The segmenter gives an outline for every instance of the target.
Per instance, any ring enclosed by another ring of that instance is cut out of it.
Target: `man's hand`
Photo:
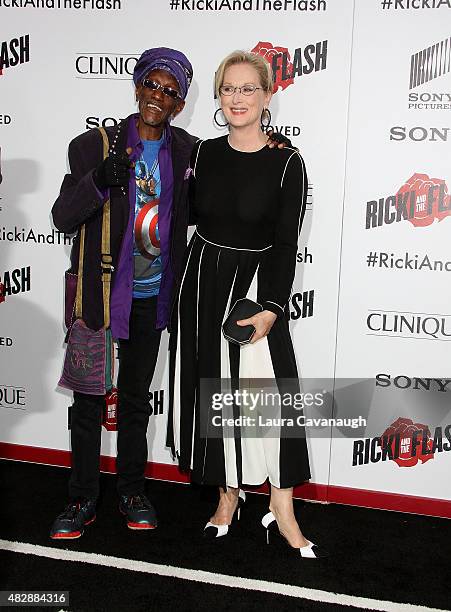
[[[125,153],[119,155],[112,155],[107,157],[97,168],[94,173],[93,178],[96,185],[99,189],[105,189],[112,186],[128,186],[130,171],[132,164],[127,154]]]
[[[286,146],[294,148],[290,140],[285,136],[278,132],[274,132],[272,129],[267,131],[268,140],[267,141],[267,146],[270,148],[274,148],[276,147],[281,149]]]
[[[255,332],[250,342],[252,344],[256,342],[260,339],[268,335],[274,323],[277,318],[276,314],[268,310],[265,310],[249,318],[242,320],[237,320],[237,325],[241,326],[252,325],[255,327]]]

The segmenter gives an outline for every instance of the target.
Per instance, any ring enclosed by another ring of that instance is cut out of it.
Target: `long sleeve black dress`
[[[211,390],[221,391],[257,387],[251,381],[270,383],[278,391],[299,392],[295,357],[288,326],[287,307],[294,278],[298,238],[305,210],[307,183],[304,161],[297,151],[287,147],[281,150],[265,147],[255,152],[241,152],[232,148],[226,137],[197,142],[192,154],[193,212],[197,226],[188,248],[185,267],[171,326],[170,353],[170,405],[167,441],[178,457],[182,469],[192,469],[192,481],[223,486],[257,485],[269,478],[271,484],[283,488],[296,485],[310,477],[307,447],[303,428],[295,418],[303,412],[283,405],[271,411],[266,408],[252,409],[236,402],[222,411],[211,405]],[[242,347],[229,343],[222,335],[221,327],[224,319],[236,300],[244,297],[253,299],[278,317],[267,337]],[[259,426],[268,415],[286,420],[273,419],[272,428]],[[218,416],[234,416],[233,424],[219,420]],[[243,423],[240,417],[249,416],[254,422]]]

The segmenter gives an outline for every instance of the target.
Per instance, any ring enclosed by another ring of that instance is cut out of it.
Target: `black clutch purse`
[[[237,300],[224,321],[222,327],[223,335],[228,341],[239,345],[243,345],[249,343],[255,332],[255,328],[253,325],[239,326],[235,323],[239,320],[246,319],[262,311],[263,307],[259,304],[247,298],[243,298]]]

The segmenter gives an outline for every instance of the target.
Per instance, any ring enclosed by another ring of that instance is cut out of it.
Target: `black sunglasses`
[[[143,86],[152,90],[161,90],[163,94],[174,99],[179,99],[180,97],[179,92],[176,90],[166,86],[162,86],[162,85],[152,80],[148,79],[143,79],[142,84]]]

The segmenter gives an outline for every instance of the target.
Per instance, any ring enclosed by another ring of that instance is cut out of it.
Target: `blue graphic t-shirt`
[[[158,157],[159,150],[163,141],[163,137],[157,141],[142,140],[144,149],[140,159],[135,163],[136,191],[134,233],[134,269],[133,298],[144,298],[158,295],[162,273],[162,268],[158,227],[158,210],[161,185]]]

